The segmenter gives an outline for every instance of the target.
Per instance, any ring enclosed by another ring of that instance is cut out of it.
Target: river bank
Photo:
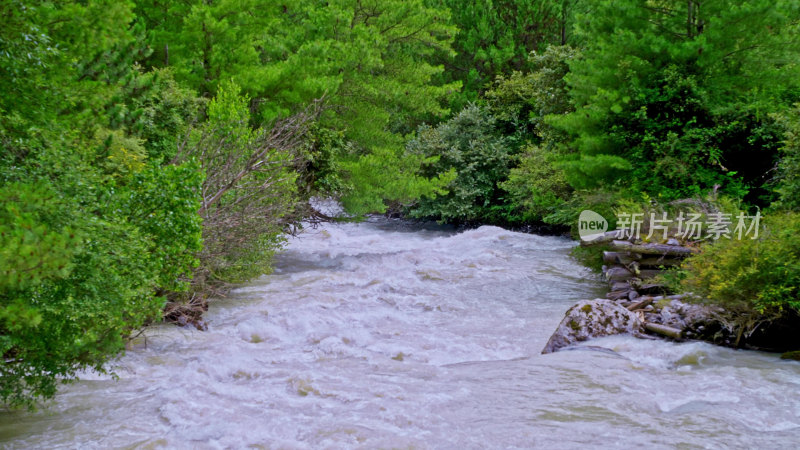
[[[644,338],[655,336],[676,341],[697,340],[728,347],[782,353],[785,359],[796,359],[798,344],[800,340],[800,318],[797,314],[785,313],[774,319],[766,318],[748,329],[736,319],[736,315],[718,305],[702,302],[688,294],[671,292],[665,277],[687,257],[702,252],[699,242],[680,242],[673,238],[663,243],[651,243],[632,238],[623,239],[616,230],[581,239],[580,246],[602,252],[603,265],[600,272],[610,288],[604,299],[580,302],[569,309],[542,352],[551,353],[589,339],[622,333]]]

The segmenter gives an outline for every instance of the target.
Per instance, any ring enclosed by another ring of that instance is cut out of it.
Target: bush
[[[773,167],[780,138],[768,113],[782,111],[797,95],[796,67],[782,62],[797,60],[796,2],[754,0],[734,7],[724,2],[710,2],[695,10],[696,2],[660,2],[658,7],[636,0],[593,1],[592,13],[579,17],[575,35],[585,42],[580,58],[570,61],[570,72],[566,78],[574,112],[553,119],[552,124],[570,136],[569,146],[580,155],[563,165],[571,185],[578,189],[624,189],[634,193],[644,192],[668,200],[698,196],[717,185],[721,193],[766,206],[763,187]],[[711,28],[710,23],[726,23],[723,27]]]
[[[688,258],[682,267],[685,271],[682,287],[707,303],[721,306],[730,313],[731,320],[750,329],[760,320],[778,317],[787,312],[800,311],[800,213],[777,213],[764,219],[757,239],[722,239],[704,248],[703,253]]]
[[[499,76],[493,88],[485,94],[492,115],[497,118],[503,133],[510,136],[510,141],[521,146],[517,166],[510,170],[508,179],[500,185],[508,193],[506,201],[516,221],[527,222],[561,223],[562,210],[574,194],[560,163],[564,150],[560,144],[566,137],[548,124],[546,118],[551,115],[561,115],[572,110],[564,79],[569,70],[568,63],[579,55],[570,46],[550,46],[543,52],[531,54],[529,59],[532,69],[529,73],[515,72],[507,77]]]
[[[548,218],[559,211],[571,197],[573,190],[567,182],[563,172],[555,164],[552,153],[549,153],[537,146],[530,145],[523,150],[520,159],[519,165],[511,170],[507,181],[502,182],[500,186],[509,193],[509,201],[520,211],[521,221],[548,222]]]
[[[491,207],[498,204],[503,193],[497,184],[507,178],[512,158],[507,139],[497,134],[494,119],[487,110],[475,105],[469,105],[452,119],[435,127],[425,125],[420,127],[416,137],[407,144],[407,153],[424,157],[438,157],[437,161],[429,165],[425,174],[430,178],[453,169],[457,174],[447,187],[450,192],[445,195],[425,197],[410,210],[413,217],[437,219],[443,221],[465,222],[483,220],[492,215]]]
[[[129,177],[116,174],[108,177],[100,176],[90,167],[74,168],[77,182],[65,176],[57,187],[44,178],[30,184],[14,182],[0,188],[0,257],[0,354],[5,359],[0,368],[0,399],[10,405],[31,405],[36,397],[52,397],[59,382],[72,380],[78,371],[88,369],[103,371],[103,364],[123,350],[125,341],[132,331],[159,317],[165,300],[158,292],[186,289],[181,281],[190,275],[200,246],[200,222],[196,212],[199,204],[195,199],[200,177],[195,167],[149,167]]]
[[[208,120],[190,136],[190,140],[182,145],[183,151],[176,157],[180,161],[198,161],[204,171],[205,178],[202,182],[202,204],[199,209],[203,222],[203,248],[200,254],[200,265],[195,272],[193,281],[198,291],[243,281],[270,272],[272,257],[282,242],[280,236],[286,223],[291,220],[297,197],[295,155],[310,118],[300,115],[282,122],[278,121],[269,129],[259,128],[253,129],[250,125],[249,97],[241,94],[239,86],[231,82],[220,86],[219,93],[208,105]]]
[[[564,78],[569,71],[569,63],[579,56],[579,52],[569,46],[549,46],[544,52],[532,52],[527,60],[532,68],[530,72],[515,71],[507,76],[502,75],[498,76],[492,88],[486,92],[485,97],[491,113],[499,122],[504,134],[511,135],[515,139],[523,141],[527,139],[536,142],[542,141],[551,144],[567,138],[549,125],[545,119],[549,115],[560,115],[573,110],[570,101]]]
[[[135,69],[137,58],[148,52],[141,26],[135,24],[130,2],[39,2],[33,7],[21,1],[0,2],[4,25],[0,30],[0,73],[0,141],[4,150],[0,154],[0,358],[0,403],[11,406],[34,405],[37,399],[52,397],[59,383],[72,380],[80,370],[103,370],[104,363],[120,353],[132,332],[147,322],[158,319],[165,301],[164,293],[186,289],[200,246],[199,192],[202,173],[196,165],[161,165],[171,157],[177,137],[189,120],[195,100],[191,92],[177,89],[167,76],[155,83],[156,74]]]

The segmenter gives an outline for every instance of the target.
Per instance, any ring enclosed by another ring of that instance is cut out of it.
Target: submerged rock
[[[638,316],[634,313],[614,302],[608,300],[598,299],[594,300],[581,301],[568,310],[565,316],[543,350],[543,354],[555,352],[563,348],[588,339],[627,333],[636,335],[641,334],[643,325]]]
[[[785,353],[781,355],[781,359],[787,360],[791,360],[800,361],[800,351],[791,351]]]

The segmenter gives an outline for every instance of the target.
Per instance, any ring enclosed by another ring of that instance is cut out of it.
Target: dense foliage
[[[561,132],[550,125],[544,118],[569,113],[572,109],[564,77],[569,71],[569,65],[577,56],[577,50],[568,46],[550,46],[544,52],[532,53],[530,57],[531,70],[525,73],[516,71],[509,76],[498,77],[494,87],[486,93],[486,98],[493,114],[503,125],[504,130],[519,147],[518,164],[510,170],[507,180],[501,182],[501,187],[506,191],[507,217],[510,221],[559,222],[558,213],[570,199],[575,189],[568,183],[563,168],[558,165],[566,152],[561,144],[566,138]]]
[[[491,218],[491,208],[499,203],[498,198],[501,193],[497,183],[506,178],[511,159],[507,139],[498,135],[495,125],[495,120],[486,110],[474,105],[470,105],[448,121],[440,124],[436,127],[423,126],[417,131],[417,136],[408,143],[407,152],[437,159],[425,170],[431,174],[454,171],[455,177],[447,187],[449,193],[422,199],[412,211],[412,215],[419,217],[432,217],[442,221],[453,222],[467,222]]]
[[[266,273],[285,226],[298,220],[307,210],[303,203],[314,195],[341,195],[356,212],[380,210],[393,201],[410,201],[424,193],[440,192],[449,179],[420,177],[423,161],[404,155],[402,133],[415,128],[421,118],[446,115],[444,96],[459,85],[430,82],[443,69],[432,62],[435,54],[450,52],[449,41],[454,33],[446,11],[427,8],[421,1],[335,2],[300,1],[285,6],[263,1],[165,2],[96,0],[55,2],[14,0],[0,4],[0,143],[0,355],[0,401],[10,405],[31,405],[35,398],[53,396],[58,380],[68,381],[85,368],[101,370],[107,360],[120,352],[132,331],[159,317],[166,303],[202,297],[207,289]]]
[[[756,1],[733,5],[727,1],[664,1],[654,7],[638,0],[596,2],[592,14],[580,17],[575,31],[587,40],[581,57],[572,61],[567,79],[575,112],[553,119],[554,124],[571,135],[568,144],[575,155],[564,163],[569,181],[575,188],[622,188],[666,199],[697,195],[719,184],[723,193],[739,197],[751,191],[748,200],[762,202],[764,175],[774,166],[781,137],[768,113],[783,109],[798,96],[797,58],[800,47],[796,1]]]
[[[104,363],[121,349],[129,332],[158,317],[165,301],[163,294],[187,289],[185,281],[197,263],[201,229],[196,192],[204,176],[194,164],[161,165],[177,136],[165,136],[163,126],[180,133],[191,113],[192,105],[185,103],[168,73],[142,74],[132,62],[147,49],[137,44],[140,28],[127,26],[133,18],[128,4],[73,3],[69,4],[6,2],[0,7],[5,23],[0,31],[2,83],[0,102],[0,139],[4,148],[0,160],[0,349],[0,398],[11,405],[29,403],[32,396],[52,396],[59,378],[68,379],[84,368],[102,369]],[[95,40],[95,32],[104,34],[105,40]]]
[[[683,287],[703,301],[724,307],[732,316],[731,320],[751,320],[755,317],[779,315],[786,307],[800,311],[800,213],[790,213],[778,213],[766,219],[757,239],[722,239],[710,246],[701,254],[692,257],[685,263],[686,277],[683,281]],[[745,324],[752,328],[755,323]]]
[[[800,211],[800,103],[792,109],[784,112],[777,116],[778,121],[783,127],[785,131],[785,140],[782,149],[782,158],[779,165],[779,184],[777,190],[780,196],[778,204],[782,207],[796,211]]]
[[[435,192],[443,183],[419,181],[416,170],[420,162],[413,159],[406,161],[402,152],[403,135],[415,129],[423,118],[445,117],[447,96],[459,89],[459,82],[432,83],[444,70],[433,61],[451,52],[450,43],[456,30],[450,23],[448,10],[425,6],[422,0],[317,1],[312,0],[278,3],[262,0],[193,1],[169,3],[146,1],[137,2],[136,10],[152,32],[152,54],[145,60],[149,67],[173,67],[177,79],[205,96],[215,95],[221,82],[232,79],[249,98],[253,125],[270,124],[273,120],[288,117],[324,96],[328,109],[319,119],[320,127],[344,133],[345,145],[335,149],[334,159],[342,161],[342,178],[354,178],[353,182],[331,183],[345,189],[318,194],[338,194],[359,213],[385,209],[384,201],[407,201],[422,194]],[[372,175],[377,167],[393,167],[400,176]],[[406,189],[386,189],[386,183],[396,181]]]
[[[197,160],[206,176],[201,187],[201,203],[199,214],[203,221],[203,249],[200,254],[201,268],[195,271],[193,280],[196,285],[213,285],[245,281],[270,271],[271,258],[279,246],[285,218],[293,213],[297,194],[296,173],[293,169],[295,148],[299,145],[307,117],[298,118],[293,122],[275,124],[271,129],[251,128],[248,98],[241,95],[238,85],[228,83],[220,87],[217,96],[208,103],[207,119],[183,144],[179,160]]]
[[[586,11],[591,3],[581,0],[492,0],[477,2],[458,0],[428,0],[428,4],[450,8],[453,22],[458,28],[453,45],[456,55],[443,61],[448,70],[442,74],[443,79],[462,81],[463,88],[459,95],[453,96],[451,101],[454,106],[463,106],[468,102],[477,100],[479,96],[490,88],[496,77],[506,75],[512,72],[525,70],[528,66],[528,54],[533,51],[543,51],[549,44],[563,45],[574,42],[573,24],[577,11]]]

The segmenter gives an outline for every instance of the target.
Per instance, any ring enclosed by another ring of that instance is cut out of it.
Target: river
[[[358,224],[328,225],[295,236],[277,259],[276,271],[211,304],[208,332],[160,325],[147,330],[147,339],[112,365],[118,378],[89,374],[65,388],[39,412],[0,412],[0,445],[4,448],[480,448],[573,448],[584,447],[712,448],[729,447],[796,448],[800,443],[800,363],[780,360],[777,355],[720,348],[702,343],[673,343],[620,336],[591,341],[575,350],[541,356],[541,349],[569,306],[578,300],[603,296],[603,284],[569,257],[571,240],[518,233],[488,226],[458,233],[446,228],[413,226],[398,220],[374,219]]]

